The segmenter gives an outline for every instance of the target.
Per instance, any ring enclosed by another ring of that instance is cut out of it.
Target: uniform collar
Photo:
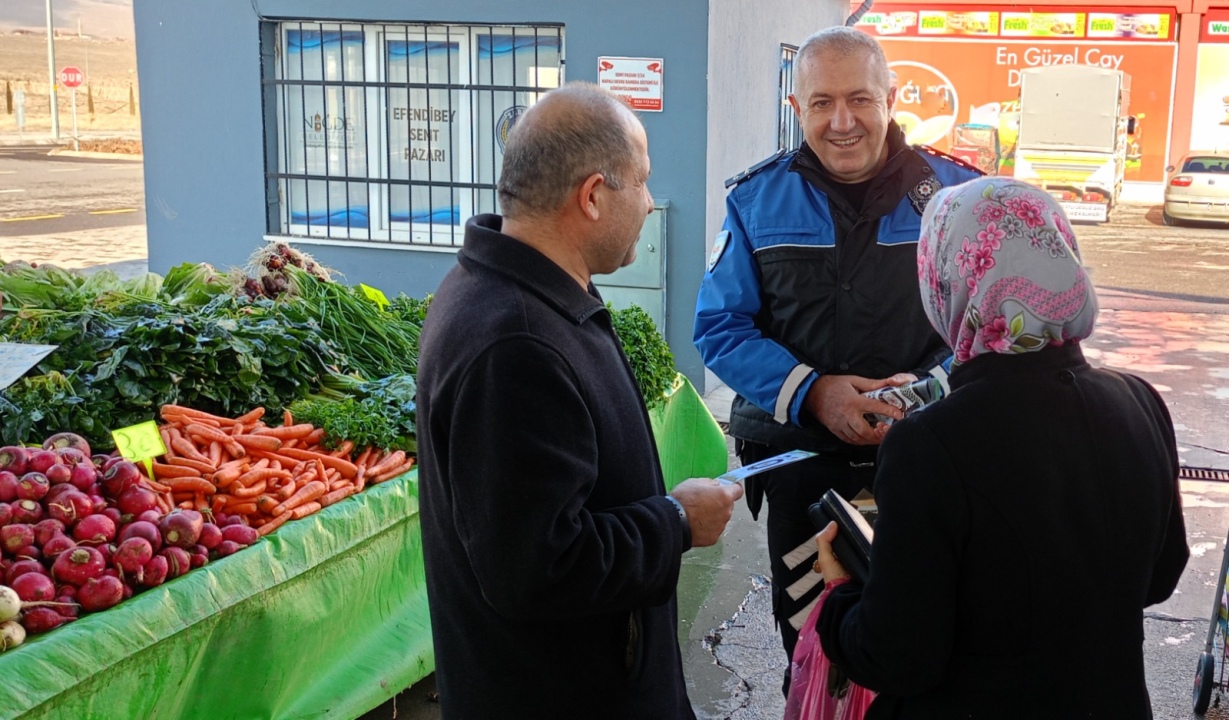
[[[462,265],[477,264],[510,279],[536,295],[562,315],[579,325],[606,308],[595,286],[590,282],[587,292],[562,268],[535,249],[516,239],[501,232],[503,217],[495,214],[482,214],[467,220],[463,247],[458,253],[458,260]]]
[[[790,163],[789,170],[798,174],[830,198],[834,198],[850,217],[863,217],[874,218],[890,213],[907,193],[932,172],[928,164],[907,144],[903,131],[894,120],[889,122],[887,137],[889,157],[884,167],[870,182],[863,205],[860,209],[851,208],[841,193],[833,190],[836,183],[826,172],[814,151],[804,141]]]

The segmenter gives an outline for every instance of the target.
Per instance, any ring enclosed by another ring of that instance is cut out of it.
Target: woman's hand
[[[830,522],[816,537],[818,548],[818,557],[813,566],[814,570],[822,574],[825,583],[830,583],[838,579],[847,579],[851,577],[837,559],[832,549],[832,542],[838,532],[836,522]]]

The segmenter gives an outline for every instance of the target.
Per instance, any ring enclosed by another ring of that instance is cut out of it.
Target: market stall
[[[0,718],[119,717],[129,718],[300,717],[310,716],[357,717],[433,671],[434,664],[424,582],[415,470],[284,527],[251,547],[135,597],[107,611],[88,615],[0,656]],[[669,487],[689,477],[718,475],[726,469],[725,437],[689,381],[681,376],[665,401],[650,412]]]
[[[414,464],[417,337],[430,299],[387,298],[370,287],[339,284],[310,259],[282,245],[257,252],[252,276],[189,264],[127,283],[100,275],[88,279],[53,268],[0,263],[0,371],[11,357],[25,358],[0,383],[0,718],[359,717],[434,670],[426,595]],[[715,476],[727,470],[725,437],[689,381],[674,371],[672,355],[645,312],[631,307],[611,313],[649,412],[668,489],[690,477]]]

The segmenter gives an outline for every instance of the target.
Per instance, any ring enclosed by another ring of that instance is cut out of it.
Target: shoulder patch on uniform
[[[778,160],[786,154],[786,150],[782,148],[775,153],[725,181],[725,188],[728,189],[747,179]]]
[[[962,159],[938,150],[928,145],[918,145],[914,148],[919,152],[943,159],[962,168],[970,170],[980,175],[985,175],[984,171]]]
[[[933,173],[929,173],[913,189],[908,192],[908,197],[912,206],[919,215],[923,214],[926,207],[929,202],[939,190],[943,188],[943,184]]]
[[[717,234],[707,263],[707,272],[712,272],[723,255],[732,234],[727,230],[723,230]]]

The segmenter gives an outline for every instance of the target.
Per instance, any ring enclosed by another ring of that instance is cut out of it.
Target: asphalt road
[[[6,237],[71,232],[82,230],[145,224],[143,163],[137,161],[48,155],[48,146],[0,146],[0,237]]]
[[[1204,226],[1198,227],[1167,227],[1162,224],[1160,205],[1121,205],[1114,211],[1111,223],[1102,225],[1078,225],[1076,231],[1083,259],[1098,288],[1145,293],[1158,298],[1229,302],[1229,227]]]

